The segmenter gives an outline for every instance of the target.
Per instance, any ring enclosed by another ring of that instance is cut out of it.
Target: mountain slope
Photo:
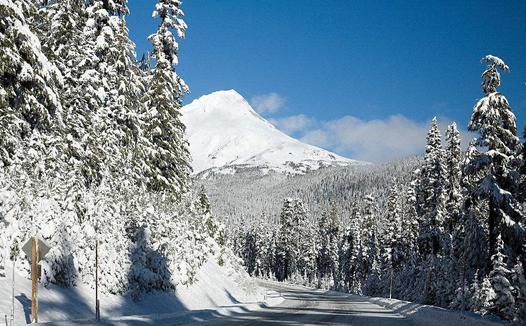
[[[360,163],[314,146],[303,143],[281,132],[255,112],[244,98],[234,90],[218,91],[202,97],[183,107],[182,111],[183,115],[182,120],[187,128],[187,135],[190,145],[190,150],[193,160],[194,173],[199,173],[212,167],[224,173],[232,172],[240,168],[255,168],[266,171],[270,170],[287,173],[299,174],[322,167],[335,165],[342,166]]]

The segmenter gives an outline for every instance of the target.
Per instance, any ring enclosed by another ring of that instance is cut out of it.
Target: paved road
[[[411,321],[400,315],[378,305],[368,302],[365,298],[358,296],[352,296],[319,290],[269,283],[265,283],[264,286],[280,293],[285,299],[280,305],[256,311],[249,311],[206,321],[195,323],[195,325],[223,326],[256,325],[324,325],[336,326],[343,325],[356,325],[393,326],[412,325]]]

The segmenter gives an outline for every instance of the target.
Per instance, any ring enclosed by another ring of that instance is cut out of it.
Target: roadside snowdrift
[[[506,325],[518,325],[520,324],[506,323],[493,316],[486,318],[471,312],[460,313],[459,311],[455,311],[433,306],[426,305],[400,300],[394,299],[371,297],[370,301],[393,311],[413,321],[415,325],[430,326],[443,326],[466,325],[491,326]]]
[[[128,296],[124,296],[105,294],[101,296],[101,315],[103,320],[112,324],[130,324],[148,321],[163,320],[185,315],[193,319],[203,317],[195,317],[205,314],[211,315],[217,308],[262,302],[264,298],[264,292],[240,267],[233,264],[224,266],[219,266],[214,258],[210,258],[202,267],[197,275],[197,281],[189,286],[179,286],[174,294],[160,293],[146,294],[140,302],[135,302]],[[88,323],[94,319],[94,290],[84,285],[73,288],[62,288],[52,285],[47,288],[39,285],[39,322],[44,323],[76,320],[79,324]],[[31,292],[31,282],[20,274],[16,273],[15,310],[16,325],[26,324],[30,322]],[[7,269],[7,278],[0,278],[0,318],[8,321],[11,309],[11,269]],[[192,314],[191,310],[201,310],[199,314]]]

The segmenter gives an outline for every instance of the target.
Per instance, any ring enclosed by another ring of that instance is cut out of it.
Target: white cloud
[[[288,134],[293,134],[297,132],[302,131],[312,126],[316,123],[316,120],[300,113],[299,115],[296,115],[283,118],[275,119],[270,119],[269,122],[270,122],[279,129],[283,131]]]
[[[412,120],[402,115],[392,115],[385,119],[363,120],[353,116],[345,116],[338,119],[327,121],[316,121],[312,118],[300,115],[277,120],[276,126],[285,132],[299,136],[301,141],[321,147],[351,158],[371,162],[383,162],[404,157],[410,155],[423,153],[425,148],[426,136],[431,121],[421,122]],[[452,121],[446,118],[438,118],[444,140],[445,130]],[[472,137],[467,131],[460,129],[463,147],[465,147]]]
[[[275,113],[285,107],[286,99],[280,95],[274,92],[271,93],[259,95],[252,97],[250,101],[251,106],[260,114],[264,114],[268,113],[271,114]]]

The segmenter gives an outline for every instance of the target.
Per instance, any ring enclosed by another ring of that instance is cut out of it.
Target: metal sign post
[[[11,247],[10,258],[12,261],[12,294],[11,321],[11,326],[15,326],[15,277],[16,263],[16,259],[19,253],[18,241],[17,243],[16,239]]]
[[[12,278],[12,302],[11,321],[11,325],[14,326],[15,324],[14,319],[15,321],[15,271],[16,259],[17,258],[13,259]]]

